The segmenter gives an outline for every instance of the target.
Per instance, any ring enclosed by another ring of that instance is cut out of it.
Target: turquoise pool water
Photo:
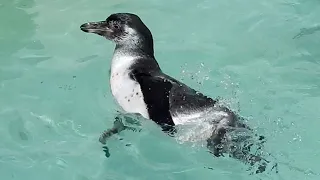
[[[251,179],[319,179],[320,141],[319,135],[320,117],[320,1],[281,0],[241,1],[220,0],[214,1],[202,0],[192,1],[172,0],[168,1],[152,0],[138,0],[134,1],[118,0],[53,0],[0,0],[0,172],[1,180],[17,179],[22,180],[88,180],[159,179],[186,180],[202,179],[244,180]],[[116,107],[109,90],[108,77],[109,65],[114,45],[98,36],[85,34],[78,27],[85,22],[103,19],[115,12],[132,12],[138,14],[152,31],[155,41],[156,57],[165,72],[213,97],[219,96],[224,98],[227,104],[242,115],[249,118],[250,126],[267,137],[266,149],[279,164],[279,174],[271,173],[251,177],[243,164],[228,158],[213,158],[202,146],[178,141],[163,134],[153,123],[144,122],[141,133],[127,131],[109,140],[108,145],[111,156],[106,158],[98,139],[101,132],[112,125]]]

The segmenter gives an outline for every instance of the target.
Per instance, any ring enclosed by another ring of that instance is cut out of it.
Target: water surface
[[[127,131],[107,142],[112,156],[106,158],[98,141],[100,133],[111,126],[117,108],[109,90],[108,72],[114,45],[100,37],[83,33],[78,27],[83,23],[89,21],[103,20],[113,12],[130,12],[138,14],[152,31],[155,41],[156,56],[163,70],[169,74],[212,97],[221,96],[230,107],[249,119],[250,126],[267,137],[266,149],[279,163],[279,174],[270,174],[260,175],[260,179],[319,179],[320,141],[318,135],[320,103],[320,59],[319,27],[320,5],[318,1],[283,0],[241,1],[220,0],[216,1],[201,0],[188,2],[180,0],[163,1],[155,0],[118,1],[90,0],[54,0],[1,0],[0,5],[0,137],[0,172],[2,179],[41,179],[54,180],[59,179],[90,180],[113,179],[217,179],[256,179],[256,176],[249,176],[245,165],[228,158],[215,159],[204,148],[177,143],[176,140],[163,134],[157,126],[149,122],[143,122],[143,130],[139,133]]]

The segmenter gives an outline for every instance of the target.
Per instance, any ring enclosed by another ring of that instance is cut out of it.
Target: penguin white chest
[[[114,56],[112,62],[111,70],[110,79],[111,92],[115,99],[122,109],[128,113],[137,113],[141,114],[145,118],[149,118],[147,107],[144,100],[140,85],[139,83],[131,79],[129,75],[129,68],[132,63],[134,63],[134,57],[120,56]]]

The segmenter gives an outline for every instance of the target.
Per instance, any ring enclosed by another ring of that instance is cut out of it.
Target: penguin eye
[[[120,29],[120,23],[116,21],[111,21],[111,24],[114,29]]]
[[[117,21],[113,20],[112,20],[108,22],[109,26],[110,27],[116,29],[120,29],[120,25]]]
[[[112,26],[116,29],[119,29],[121,27],[117,24],[115,24]]]

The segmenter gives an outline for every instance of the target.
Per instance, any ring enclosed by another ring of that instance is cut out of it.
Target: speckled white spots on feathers
[[[121,51],[115,51],[112,61],[111,66],[111,75],[110,79],[111,91],[117,102],[123,110],[129,113],[137,113],[141,114],[145,118],[149,118],[147,107],[143,99],[143,97],[139,83],[131,79],[129,75],[129,68],[135,61],[138,57],[132,56],[131,57],[129,53],[125,53]]]

